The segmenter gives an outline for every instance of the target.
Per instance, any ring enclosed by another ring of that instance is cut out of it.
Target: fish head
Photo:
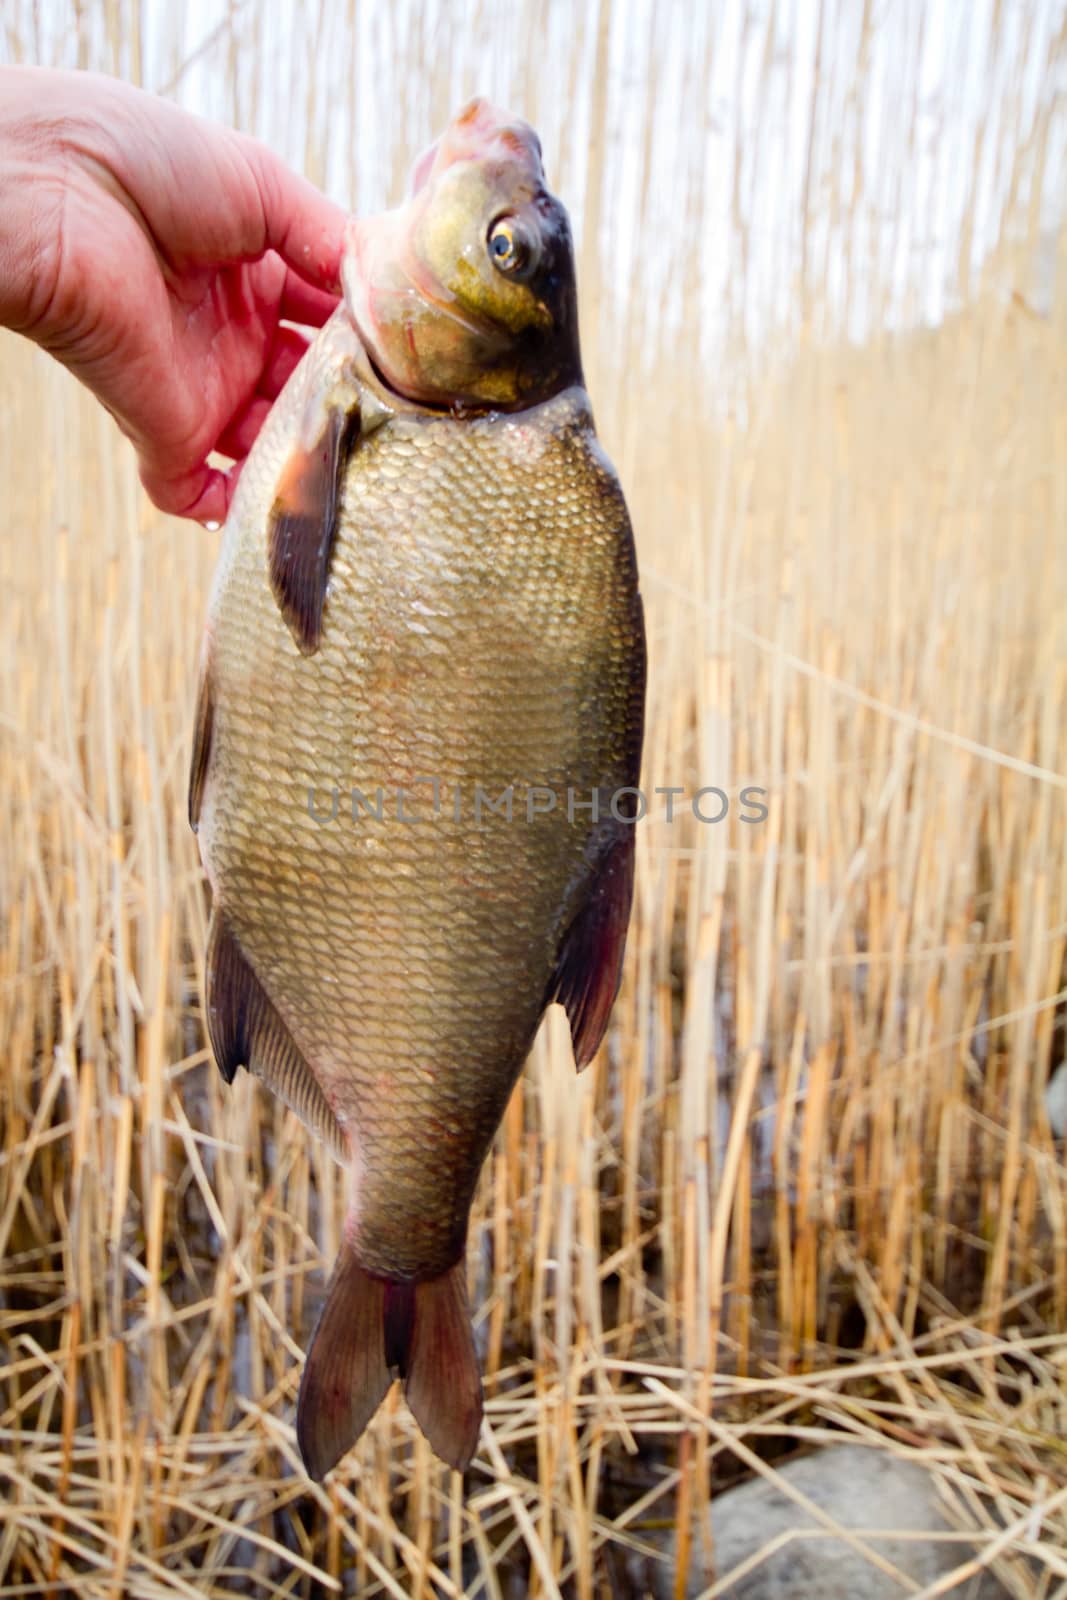
[[[424,405],[512,410],[540,403],[581,379],[573,245],[567,212],[546,187],[539,140],[531,126],[477,99],[468,104],[414,166],[408,200],[397,210],[349,224],[342,273],[346,305],[369,355],[388,387],[403,397]]]

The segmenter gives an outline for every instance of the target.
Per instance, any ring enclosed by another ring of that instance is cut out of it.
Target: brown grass
[[[1066,313],[1035,310],[1025,288],[1042,215],[1033,195],[1064,155],[1052,122],[1053,8],[1032,7],[1019,42],[1000,13],[990,27],[981,124],[941,164],[965,199],[943,232],[962,311],[917,332],[919,245],[903,285],[891,266],[917,205],[923,109],[913,85],[922,19],[889,42],[859,7],[825,6],[797,241],[774,184],[785,103],[805,82],[780,38],[789,7],[744,31],[766,116],[747,134],[719,84],[726,33],[697,7],[649,30],[630,11],[473,10],[463,31],[370,7],[357,20],[330,11],[311,53],[274,54],[266,7],[240,7],[197,48],[173,26],[149,62],[147,17],[131,4],[82,8],[81,62],[146,76],[264,133],[363,206],[395,194],[413,149],[479,84],[538,121],[555,182],[580,218],[589,386],[635,513],[649,620],[652,667],[645,786],[719,784],[734,799],[729,821],[710,827],[657,801],[639,836],[639,881],[623,991],[607,1048],[576,1082],[563,1022],[549,1018],[488,1163],[472,1224],[471,1273],[489,1397],[481,1450],[463,1484],[434,1460],[395,1392],[359,1447],[323,1489],[307,1484],[294,1449],[293,1412],[301,1359],[343,1215],[337,1169],[245,1075],[227,1092],[208,1058],[200,1015],[206,896],[184,809],[194,670],[215,539],[152,513],[111,424],[55,366],[8,338],[0,347],[8,534],[0,543],[0,860],[0,1039],[0,1596],[639,1594],[670,1525],[711,1595],[727,1591],[699,1517],[711,1490],[803,1446],[847,1437],[931,1464],[979,1553],[1017,1596],[1067,1595],[1067,1168],[1043,1112],[1044,1083],[1064,1056],[1067,772],[1063,535],[1067,522]],[[990,158],[1002,176],[994,251],[979,273],[969,251],[982,229],[974,179]],[[886,83],[880,162],[859,160],[859,110]],[[946,64],[937,101],[942,129],[964,126],[962,90]],[[768,790],[767,823],[742,825],[736,797],[747,782]],[[48,36],[13,22],[7,54],[48,59]],[[768,282],[782,286],[783,329],[770,335],[763,310]],[[1028,50],[1044,86],[1032,116],[1021,84]],[[708,298],[719,236],[727,242],[722,297]]]

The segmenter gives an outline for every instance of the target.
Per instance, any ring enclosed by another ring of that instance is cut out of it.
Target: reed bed
[[[302,1475],[292,1425],[301,1361],[342,1223],[341,1178],[329,1157],[243,1074],[228,1091],[211,1064],[201,1016],[206,892],[184,806],[198,637],[217,538],[154,514],[109,419],[56,367],[8,337],[0,345],[8,535],[0,543],[0,1041],[0,1596],[640,1595],[659,1577],[729,1593],[705,1528],[709,1495],[799,1449],[848,1438],[929,1466],[961,1532],[959,1584],[988,1564],[1016,1597],[1067,1596],[1067,1167],[1044,1108],[1046,1082],[1067,1053],[1066,301],[1034,288],[1065,163],[1053,85],[1067,42],[1056,6],[972,10],[905,6],[888,22],[857,6],[692,9],[471,7],[461,27],[428,7],[326,9],[310,44],[289,12],[248,3],[182,23],[117,3],[11,9],[7,58],[75,61],[136,77],[270,137],[321,181],[365,208],[395,197],[414,150],[478,87],[530,114],[580,234],[587,379],[637,526],[649,628],[651,679],[636,901],[623,989],[602,1055],[576,1080],[562,1016],[550,1014],[487,1164],[473,1219],[469,1270],[488,1399],[481,1448],[464,1481],[435,1462],[395,1391],[356,1450],[322,1488]],[[691,797],[716,786],[730,804],[721,823],[697,820]],[[774,171],[801,126],[798,183]],[[764,820],[742,821],[745,787],[763,789]],[[921,235],[924,196],[938,196],[940,227]]]

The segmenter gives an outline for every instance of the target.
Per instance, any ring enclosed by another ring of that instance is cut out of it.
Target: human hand
[[[95,393],[136,447],[142,483],[160,509],[206,522],[223,520],[238,470],[277,395],[308,342],[281,319],[320,326],[335,308],[345,213],[258,142],[116,80],[87,73],[7,66],[0,74],[0,324],[25,334],[51,352]],[[213,450],[236,464],[224,473],[206,463]]]

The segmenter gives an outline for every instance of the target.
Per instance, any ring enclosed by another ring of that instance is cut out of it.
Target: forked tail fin
[[[300,1389],[297,1410],[297,1440],[309,1477],[320,1480],[358,1439],[390,1387],[391,1377],[385,1358],[384,1316],[386,1284],[362,1270],[349,1243],[344,1241],[332,1274],[325,1302],[312,1337]]]
[[[439,1278],[415,1284],[413,1323],[405,1368],[405,1395],[409,1406],[434,1452],[456,1470],[466,1470],[477,1446],[483,1410],[482,1385],[469,1314],[465,1262],[463,1258]]]
[[[390,1387],[394,1367],[404,1379],[407,1402],[434,1452],[456,1469],[464,1470],[475,1452],[482,1414],[482,1389],[468,1310],[465,1264],[462,1259],[440,1278],[414,1283],[399,1283],[373,1276],[360,1265],[347,1239],[342,1246],[307,1356],[297,1408],[297,1440],[309,1476],[320,1480],[358,1439]]]

